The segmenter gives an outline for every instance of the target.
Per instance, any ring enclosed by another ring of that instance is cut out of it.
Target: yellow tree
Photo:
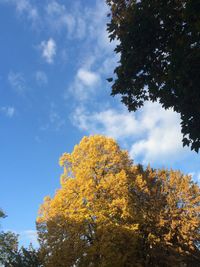
[[[120,149],[116,142],[112,139],[96,135],[98,136],[84,137],[80,144],[76,146],[71,154],[63,154],[60,160],[60,165],[64,167],[64,173],[61,177],[61,187],[56,193],[54,198],[46,197],[43,204],[40,209],[40,215],[37,221],[40,241],[42,249],[46,258],[46,266],[117,266],[132,266],[132,259],[136,257],[136,246],[138,222],[134,209],[130,202],[132,200],[129,195],[130,179],[134,170],[132,163],[128,156],[127,152]]]
[[[200,190],[199,186],[192,181],[190,176],[184,175],[178,171],[156,170],[154,170],[149,167],[144,171],[141,165],[138,168],[138,174],[135,179],[134,188],[134,194],[137,208],[143,219],[138,229],[140,238],[140,258],[143,266],[187,266],[196,267],[200,266]]]
[[[113,139],[97,135],[85,138],[76,146],[71,154],[64,153],[60,159],[60,165],[64,168],[64,172],[61,176],[61,187],[52,198],[46,197],[40,209],[37,224],[41,251],[45,260],[45,266],[50,267],[94,266],[109,267],[132,267],[161,266],[165,267],[178,266],[199,266],[200,258],[199,250],[200,238],[200,188],[192,182],[190,177],[175,171],[159,170],[154,170],[149,167],[145,170],[139,165],[133,165],[126,151],[121,150]]]

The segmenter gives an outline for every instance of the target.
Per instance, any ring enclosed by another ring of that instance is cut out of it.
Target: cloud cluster
[[[69,95],[69,93],[77,100],[80,102],[82,102],[93,96],[91,95],[94,95],[96,88],[100,83],[100,77],[98,73],[90,70],[86,68],[79,68],[75,76],[74,81],[71,85],[69,89],[70,90],[67,90],[65,94],[65,98],[67,99]]]
[[[70,51],[65,47],[68,45],[76,59],[72,62],[66,61],[73,66],[74,75],[63,94],[66,101],[75,101],[76,108],[73,112],[73,123],[80,129],[88,133],[102,133],[113,137],[117,139],[121,142],[129,143],[129,149],[132,157],[139,159],[144,163],[158,161],[163,162],[167,159],[175,160],[179,156],[184,156],[186,150],[182,148],[180,124],[180,119],[178,115],[171,110],[164,111],[158,103],[151,104],[147,102],[143,109],[135,113],[129,113],[124,109],[111,104],[109,108],[103,109],[97,111],[97,107],[92,107],[94,103],[99,103],[99,106],[105,106],[105,101],[101,101],[106,94],[105,90],[106,84],[105,79],[112,75],[113,70],[117,63],[118,58],[112,50],[116,43],[110,44],[106,28],[108,8],[103,0],[99,0],[93,1],[90,5],[86,5],[81,1],[76,1],[70,4],[53,0],[42,3],[37,11],[37,15],[42,22],[43,27],[51,38],[47,39],[43,38],[39,46],[43,58],[49,64],[54,63],[55,59],[59,59],[61,54],[65,55]],[[10,73],[9,78],[10,84],[19,91],[25,90],[25,81],[21,73]],[[57,120],[56,129],[60,129],[64,122],[56,110],[50,110],[49,115],[49,125],[54,125]],[[19,0],[17,8],[18,12],[34,9],[28,0]],[[38,71],[35,76],[38,84],[43,85],[47,84],[48,80],[44,72]],[[109,90],[106,101],[111,102],[109,99]],[[59,43],[59,50],[57,47],[58,41]],[[60,42],[61,38],[65,42]],[[77,50],[77,40],[79,46]]]
[[[132,114],[124,112],[126,111],[120,112],[119,110],[113,109],[108,109],[104,111],[97,112],[91,113],[86,110],[82,107],[83,108],[77,108],[74,114],[73,119],[75,124],[78,128],[87,132],[91,134],[101,133],[119,140],[120,139],[131,137],[133,134],[137,134],[138,130],[138,122]]]
[[[105,3],[101,0],[97,0],[89,7],[79,3],[66,14],[70,14],[74,22],[72,28],[71,26],[70,38],[74,40],[79,37],[80,48],[77,52],[78,63],[74,78],[70,85],[66,88],[65,97],[67,99],[72,96],[76,100],[80,102],[80,103],[87,100],[91,102],[101,94],[103,86],[105,87],[106,78],[113,72],[113,69],[118,57],[113,52],[113,44],[110,44],[106,30],[106,25],[108,9]],[[60,7],[57,13],[61,14],[65,9]],[[59,8],[56,4],[56,10]],[[82,34],[77,34],[78,32]]]
[[[82,68],[80,68],[77,73],[77,77],[80,81],[81,82],[86,86],[93,86],[98,82],[99,78],[98,74]]]
[[[158,161],[163,162],[171,156],[171,160],[176,159],[180,154],[184,152],[181,141],[182,138],[180,126],[180,120],[179,115],[170,110],[166,110],[162,109],[161,105],[157,103],[146,103],[143,109],[136,113],[129,113],[123,109],[115,109],[111,108],[100,112],[90,112],[83,108],[77,108],[73,117],[73,123],[80,129],[85,131],[90,134],[100,133],[114,138],[120,141],[125,141],[129,142],[129,150],[132,157],[137,159],[141,157],[143,159],[143,163],[153,162]]]
[[[46,61],[46,62],[50,64],[54,62],[54,58],[56,55],[56,43],[54,39],[52,38],[51,38],[47,41],[43,41],[41,42],[40,47],[42,51],[42,56]]]

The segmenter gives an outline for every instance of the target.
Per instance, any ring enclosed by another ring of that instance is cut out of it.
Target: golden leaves
[[[114,140],[98,135],[89,137],[84,137],[79,145],[75,146],[71,154],[65,153],[60,157],[60,165],[64,168],[64,172],[61,176],[61,187],[52,199],[46,196],[40,210],[37,222],[40,241],[46,254],[46,266],[105,266],[132,266],[132,261],[137,266],[144,266],[149,260],[162,267],[168,254],[175,265],[189,255],[196,252],[196,242],[200,239],[199,235],[200,193],[199,187],[192,182],[190,176],[184,176],[180,172],[163,170],[154,170],[149,167],[145,170],[140,166],[133,165],[126,151],[122,151]],[[162,259],[158,264],[158,253]],[[176,257],[178,261],[175,263]],[[169,266],[173,266],[171,262]]]

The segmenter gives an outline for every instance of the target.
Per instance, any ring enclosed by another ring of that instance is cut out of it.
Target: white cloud
[[[83,67],[83,68],[78,69],[73,83],[68,90],[65,95],[65,98],[68,98],[68,93],[70,92],[77,100],[81,102],[86,100],[90,97],[91,97],[94,92],[95,92],[96,86],[100,84],[100,77],[98,73]]]
[[[182,146],[182,137],[180,123],[180,116],[176,113],[171,110],[165,110],[157,103],[146,103],[139,117],[139,123],[142,124],[145,130],[145,136],[139,139],[132,147],[130,152],[133,157],[143,156],[143,163],[154,162],[156,161],[165,162],[166,157],[173,161],[182,153],[182,157],[185,151]]]
[[[54,58],[56,54],[56,41],[55,43],[54,39],[51,38],[47,41],[43,41],[41,42],[40,47],[42,50],[42,56],[46,61],[46,62],[50,64],[54,62]]]
[[[141,156],[143,159],[143,163],[156,162],[156,161],[165,162],[165,159],[169,158],[171,160],[175,160],[180,153],[184,151],[183,150],[181,142],[181,134],[177,126],[175,125],[171,125],[170,121],[165,121],[164,119],[162,127],[157,125],[148,132],[147,136],[133,144],[131,148],[130,153],[133,158],[136,157]]]
[[[46,85],[48,82],[48,78],[45,72],[41,71],[37,71],[35,74],[35,78],[37,82],[40,86]]]
[[[182,138],[180,126],[180,120],[179,115],[170,110],[165,110],[157,103],[146,103],[143,109],[136,113],[130,113],[124,110],[108,109],[104,111],[91,113],[83,108],[76,109],[73,118],[73,122],[78,128],[91,134],[100,133],[112,137],[121,141],[126,141],[132,142],[132,146],[130,146],[130,153],[133,158],[143,158],[143,163],[153,163],[157,161],[163,162],[167,159],[172,160],[176,159],[180,155],[184,156],[185,151],[182,147],[181,138]]]
[[[104,111],[98,113],[98,112],[90,114],[83,108],[77,108],[74,114],[73,119],[75,123],[79,129],[84,130],[90,133],[91,134],[101,133],[107,136],[113,137],[113,138],[117,139],[126,138],[132,136],[133,134],[137,135],[138,130],[139,126],[137,121],[133,115],[125,112],[121,113],[113,109],[108,109]]]
[[[82,85],[89,86],[93,86],[99,81],[99,77],[97,73],[81,68],[80,68],[77,73],[77,78],[84,84]]]
[[[10,71],[8,75],[8,80],[11,86],[17,93],[22,94],[27,90],[26,82],[24,76],[24,74],[20,72],[16,72]]]
[[[8,107],[1,107],[0,109],[1,113],[8,117],[8,118],[12,118],[14,116],[15,112],[15,108],[11,106],[6,106]]]

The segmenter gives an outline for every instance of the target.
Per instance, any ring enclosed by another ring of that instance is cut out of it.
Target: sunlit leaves
[[[62,176],[62,187],[57,191],[55,196],[51,199],[47,198],[41,207],[38,222],[39,235],[42,241],[47,254],[52,252],[52,257],[47,258],[48,266],[52,266],[56,262],[64,266],[71,266],[76,263],[81,266],[123,266],[124,262],[131,260],[132,256],[135,252],[134,246],[136,245],[138,225],[133,216],[134,212],[130,205],[129,186],[129,182],[133,167],[126,151],[122,151],[114,140],[100,136],[93,136],[84,138],[71,154],[63,154],[60,160],[60,164],[65,168],[64,174]],[[127,251],[123,244],[128,243],[131,249]],[[56,257],[62,253],[62,261]]]
[[[97,135],[83,138],[80,144],[76,146],[71,154],[64,153],[60,159],[60,165],[65,168],[61,180],[61,188],[57,190],[54,198],[46,197],[40,209],[37,224],[42,253],[47,267],[60,266],[70,267],[75,266],[120,266],[136,266],[181,266],[182,263],[197,267],[200,257],[199,245],[200,239],[200,222],[199,218],[200,210],[200,188],[192,182],[190,177],[177,171],[154,170],[149,166],[146,170],[140,165],[134,165],[126,151],[121,150],[113,139]]]

